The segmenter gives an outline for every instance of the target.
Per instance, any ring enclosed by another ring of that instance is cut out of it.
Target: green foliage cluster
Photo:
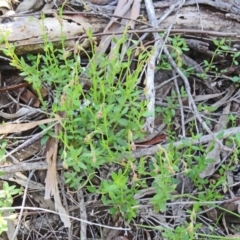
[[[113,215],[119,214],[129,222],[135,217],[139,202],[133,197],[142,189],[148,187],[147,180],[151,180],[152,186],[155,190],[155,195],[149,199],[155,211],[166,211],[168,202],[180,197],[188,197],[196,202],[188,212],[189,217],[184,226],[179,226],[175,229],[162,229],[162,236],[167,239],[197,239],[197,231],[201,226],[197,221],[197,215],[200,211],[201,202],[208,201],[213,201],[222,197],[218,190],[224,186],[226,178],[226,171],[230,169],[231,164],[223,166],[220,170],[222,176],[213,184],[207,180],[199,178],[199,174],[203,171],[211,160],[206,159],[207,150],[202,146],[193,146],[188,141],[184,141],[180,147],[174,147],[175,134],[173,129],[175,110],[178,106],[176,93],[174,91],[172,98],[167,98],[168,108],[162,107],[157,108],[157,112],[161,113],[169,136],[169,145],[168,149],[160,147],[155,156],[142,158],[138,160],[131,157],[131,151],[135,148],[134,141],[144,136],[142,129],[144,118],[150,114],[146,110],[146,101],[140,100],[142,92],[138,87],[138,79],[151,53],[146,51],[139,53],[134,72],[131,68],[133,49],[129,47],[123,59],[120,53],[123,45],[127,40],[126,35],[115,41],[115,46],[109,56],[97,56],[92,36],[89,32],[89,39],[93,56],[89,56],[87,52],[78,44],[73,51],[66,50],[64,46],[64,38],[62,38],[62,49],[55,49],[52,43],[48,41],[44,34],[44,54],[28,55],[27,59],[16,55],[14,46],[9,43],[5,37],[6,48],[2,49],[11,60],[11,65],[20,70],[21,74],[33,87],[42,103],[42,107],[48,114],[64,116],[61,121],[62,131],[57,135],[50,131],[42,140],[43,145],[50,136],[58,138],[61,143],[60,155],[66,170],[65,175],[66,184],[75,189],[85,186],[89,192],[101,194],[102,203],[110,207],[109,212]],[[191,179],[200,192],[197,196],[185,194],[176,196],[172,194],[179,182],[175,176],[182,173]],[[177,36],[169,39],[173,47],[172,54],[178,64],[187,74],[188,70],[182,62],[181,54],[189,49],[181,37]],[[94,184],[93,180],[99,168],[105,164],[112,165],[114,162],[118,166],[117,171],[111,173],[109,179],[102,179],[99,185]],[[51,106],[42,98],[41,89],[44,85],[52,86],[53,98]],[[18,192],[5,184],[1,196],[8,199],[7,206],[12,204],[12,196]],[[172,69],[163,54],[161,61],[160,69]],[[91,81],[91,87],[86,91],[83,86],[83,82],[86,78]],[[200,138],[192,124],[189,131],[195,139]],[[82,55],[89,57],[89,67],[83,67]],[[239,146],[239,136],[230,138],[230,143]],[[219,47],[217,51],[225,51],[222,42],[214,41]],[[206,72],[213,68],[213,62],[206,63]],[[181,97],[186,97],[186,91],[181,87]],[[204,106],[198,106],[202,110],[214,111]],[[232,115],[229,120],[233,125],[236,120]],[[233,156],[232,161],[236,160],[239,150]],[[233,63],[236,63],[237,56],[233,55]],[[6,225],[2,224],[4,230]]]
[[[114,213],[121,211],[129,221],[135,216],[135,211],[130,208],[137,203],[133,200],[125,202],[131,199],[135,191],[126,186],[120,188],[120,180],[127,184],[130,168],[122,173],[122,160],[124,156],[131,153],[135,140],[142,138],[145,134],[142,130],[145,118],[148,114],[146,110],[146,100],[140,100],[141,91],[137,85],[142,70],[149,56],[147,52],[139,53],[136,69],[131,71],[131,59],[133,52],[129,48],[123,60],[119,54],[123,43],[127,40],[125,36],[118,40],[110,56],[95,56],[95,46],[89,32],[89,40],[92,44],[92,57],[78,44],[73,51],[67,51],[64,46],[64,39],[62,39],[62,49],[55,49],[53,44],[44,37],[44,54],[28,55],[27,59],[16,55],[14,46],[5,41],[7,48],[3,49],[4,53],[11,58],[11,65],[15,67],[21,71],[20,75],[32,85],[42,103],[43,110],[53,117],[57,115],[63,116],[61,123],[62,131],[57,135],[52,131],[42,138],[42,144],[46,143],[47,139],[51,136],[59,139],[62,147],[59,152],[65,168],[65,176],[66,182],[71,188],[78,189],[81,185],[90,184],[98,168],[104,164],[116,163],[120,169],[118,174],[112,173],[112,181],[103,181],[98,191],[102,193],[102,202],[107,205],[112,201],[113,208],[109,212]],[[41,94],[41,89],[44,85],[51,86],[53,94],[53,101],[50,107]],[[83,67],[81,54],[89,57],[89,68]],[[82,77],[90,81],[91,86],[89,90],[84,89]],[[107,186],[117,189],[109,193]],[[131,161],[130,154],[127,160]]]
[[[21,193],[21,189],[15,188],[17,187],[13,185],[11,186],[7,183],[9,182],[4,181],[1,185],[0,196],[0,208],[11,207],[13,202],[13,196],[20,195]],[[7,230],[7,220],[9,219],[13,219],[17,216],[13,215],[7,216],[8,214],[5,216],[4,213],[4,211],[0,211],[0,234],[5,231]]]

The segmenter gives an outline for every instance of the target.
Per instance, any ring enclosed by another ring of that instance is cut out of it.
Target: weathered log
[[[0,33],[2,38],[8,40],[8,42],[13,43],[16,47],[16,53],[21,55],[23,54],[37,52],[42,51],[43,43],[43,35],[47,36],[47,39],[53,42],[56,47],[61,46],[61,37],[65,37],[66,39],[65,43],[67,47],[73,47],[77,39],[81,36],[86,34],[90,29],[94,33],[101,31],[106,25],[108,21],[106,19],[94,17],[93,17],[80,14],[76,15],[71,15],[71,21],[69,20],[69,16],[65,16],[61,19],[57,17],[47,17],[44,19],[33,17],[20,17],[16,18],[16,21],[5,23],[0,24]],[[6,44],[2,44],[0,47],[4,47]]]
[[[57,47],[60,43],[60,36],[66,36],[66,47],[73,47],[77,39],[86,35],[87,31],[92,30],[93,33],[101,33],[109,21],[110,20],[100,14],[82,13],[65,13],[62,20],[52,13],[52,17],[47,16],[44,20],[36,17],[29,18],[25,16],[23,17],[14,17],[15,21],[7,23],[0,24],[0,29],[1,35],[7,37],[8,41],[14,43],[16,47],[17,54],[23,54],[31,52],[41,51],[43,42],[42,34],[46,34],[49,40],[54,41]],[[147,27],[143,29],[142,24],[137,24],[132,32],[138,32],[139,34],[150,31],[155,31],[164,32],[173,22],[172,32],[178,33],[190,36],[210,39],[214,37],[225,38],[229,40],[240,42],[240,22],[236,20],[229,18],[229,14],[225,12],[217,10],[212,7],[204,5],[200,5],[200,12],[195,5],[191,6],[184,6],[179,12],[176,17],[174,12],[159,25],[159,29],[155,29]],[[156,8],[156,14],[159,19],[167,8]],[[121,34],[120,32],[114,34]]]

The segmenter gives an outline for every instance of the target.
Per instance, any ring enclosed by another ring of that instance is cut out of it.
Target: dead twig
[[[84,198],[83,194],[82,189],[79,189],[77,193],[77,195],[79,203],[80,213],[81,219],[85,220],[86,222],[87,220],[87,216],[86,209],[85,205]],[[81,239],[83,240],[87,240],[87,223],[82,221],[81,224]]]
[[[58,182],[61,190],[63,202],[63,204],[65,208],[67,214],[69,215],[69,208],[65,193],[64,185],[64,181],[58,174],[57,176]],[[73,239],[73,230],[72,228],[68,228],[68,239],[71,240]],[[57,170],[57,167],[56,168]]]
[[[231,128],[224,130],[223,134],[222,131],[222,130],[218,132],[211,134],[206,135],[201,137],[197,140],[196,140],[192,138],[186,138],[183,140],[188,141],[192,144],[191,145],[205,144],[217,137],[221,132],[222,134],[222,139],[224,139],[232,135],[233,135],[237,134],[240,130],[240,127],[233,127],[235,128]],[[132,156],[136,158],[142,157],[145,156],[153,155],[159,150],[159,146],[163,147],[164,148],[168,148],[169,146],[169,144],[162,144],[164,145],[159,144],[148,148],[146,148],[133,152]],[[183,145],[183,144],[182,140],[172,143],[173,147],[177,147]]]
[[[39,162],[31,163],[27,162],[23,162],[18,164],[4,167],[0,167],[0,171],[4,173],[11,173],[23,171],[38,170],[43,170],[47,169],[48,166],[46,162]],[[159,150],[159,144],[151,147],[138,150],[132,153],[132,157],[139,158],[144,156],[153,155]],[[212,140],[213,140],[213,136],[209,134],[201,137],[197,140],[196,140],[192,138],[185,138],[184,140],[191,142],[192,145],[205,144]],[[230,128],[223,131],[222,138],[225,139],[232,135],[234,135],[240,132],[240,127],[233,127],[235,128]],[[183,144],[181,140],[180,141],[174,142],[172,146],[177,147]],[[62,169],[63,167],[61,162],[58,162],[56,167],[58,168],[56,169]],[[221,132],[222,134],[222,130],[213,134],[216,138]],[[167,148],[169,147],[169,144],[163,144],[162,147]]]
[[[155,95],[154,82],[154,78],[155,66],[158,53],[162,44],[162,39],[160,38],[159,37],[157,33],[153,33],[155,41],[154,48],[152,56],[149,61],[146,73],[145,86],[145,96],[148,101],[148,105],[147,106],[148,110],[151,114],[151,116],[147,117],[146,120],[144,127],[145,131],[152,133],[154,129],[155,109]],[[155,27],[158,27],[157,22],[153,5],[151,0],[145,0],[146,8],[149,20],[151,24]]]
[[[66,214],[61,213],[47,209],[35,207],[24,207],[23,209],[35,211],[41,211],[50,213],[63,216],[64,217],[69,217],[71,219],[82,222],[83,221],[88,224],[94,226],[98,226],[102,228],[106,228],[115,230],[124,231],[128,231],[132,229],[128,228],[116,227],[100,224],[88,221],[86,221],[82,219],[75,217],[66,215]],[[2,211],[9,210],[18,210],[22,208],[23,207],[2,207],[1,209]]]
[[[0,159],[0,162],[4,160],[6,158],[23,149],[27,147],[43,137],[44,134],[54,126],[60,122],[58,121],[56,121],[56,122],[45,129],[41,132],[37,134],[36,134],[31,138],[20,145],[11,151],[9,152]]]
[[[20,163],[11,165],[11,166],[0,167],[0,171],[4,173],[3,174],[19,172],[29,171],[34,170],[46,170],[48,168],[48,164],[45,162],[22,162]],[[63,168],[62,163],[58,162],[57,165],[57,169],[61,169]]]
[[[186,135],[185,127],[184,114],[183,105],[180,92],[177,81],[176,73],[173,69],[174,82],[175,88],[178,96],[179,108],[180,106],[181,119],[182,135],[185,139]]]
[[[212,137],[221,147],[222,150],[231,151],[233,150],[231,149],[230,149],[223,145],[221,141],[216,137],[206,123],[202,118],[197,109],[197,107],[191,93],[191,88],[187,78],[179,68],[173,59],[168,50],[164,45],[163,50],[167,57],[171,65],[176,71],[180,76],[184,82],[185,86],[189,101],[189,105],[190,109],[192,109],[194,115],[199,122],[203,127]]]
[[[14,240],[16,237],[17,236],[20,224],[23,213],[24,207],[26,200],[27,192],[28,188],[28,184],[30,180],[31,179],[34,172],[34,170],[32,170],[31,173],[30,173],[28,178],[26,184],[23,197],[22,205],[18,219],[17,225],[12,239]]]

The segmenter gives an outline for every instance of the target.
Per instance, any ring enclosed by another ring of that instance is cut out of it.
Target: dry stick
[[[180,92],[179,89],[177,81],[176,73],[174,69],[173,71],[174,81],[175,87],[178,97],[179,104],[181,116],[182,137],[183,135],[184,139],[186,136],[185,127],[184,114],[183,105]]]
[[[52,210],[36,207],[23,207],[23,209],[37,211],[41,211],[54,214],[57,215],[65,216],[77,221],[83,221],[92,226],[97,226],[106,228],[116,230],[125,231],[132,230],[129,228],[115,227],[102,224],[94,223],[95,222],[86,221],[82,219],[76,217],[65,215],[67,214],[60,213]],[[14,210],[14,211],[18,209],[22,209],[22,207],[2,207],[1,206],[0,211],[10,210]]]
[[[50,199],[52,195],[54,197],[55,205],[55,209],[60,212],[66,213],[65,209],[62,205],[58,188],[57,173],[57,169],[56,164],[57,166],[58,147],[59,139],[57,138],[53,138],[49,140],[47,144],[47,150],[45,154],[46,158],[46,162],[48,163],[48,167],[47,174],[45,180],[45,199]],[[61,220],[64,224],[65,228],[69,228],[71,227],[71,223],[69,217],[59,215]],[[62,128],[62,127],[59,122],[55,127],[55,135],[57,135],[58,136]],[[64,118],[65,116],[64,112],[58,112],[59,115]]]
[[[239,132],[240,132],[240,127],[234,127],[236,128],[232,128],[224,130],[224,133],[222,130],[218,132],[203,136],[196,140],[192,138],[185,138],[184,141],[187,141],[191,143],[191,145],[195,145],[208,143],[210,141],[214,138],[217,138],[218,135],[221,134],[221,137],[224,139]],[[149,148],[146,148],[133,152],[132,156],[135,158],[139,158],[145,156],[154,155],[158,150],[159,152],[159,146],[160,146],[167,149],[168,148],[170,144],[162,144],[164,145],[159,144],[157,145],[155,145]],[[171,145],[174,147],[177,147],[183,145],[183,141],[181,139],[180,141],[175,142]]]
[[[10,165],[12,166],[0,167],[0,171],[4,174],[19,172],[35,170],[44,170],[48,168],[48,164],[45,162],[21,162],[21,163]],[[57,165],[57,169],[61,169],[63,168],[62,163],[58,162]]]
[[[233,12],[232,9],[234,9],[234,4],[230,3],[227,3],[231,1],[221,0],[216,1],[208,0],[189,0],[183,5],[186,6],[195,5],[199,6],[199,4],[202,4],[211,6],[224,11],[228,11]],[[154,4],[155,8],[165,8],[170,6],[174,4],[175,4],[176,1],[172,1],[168,0],[168,1],[159,2],[155,2]],[[141,7],[144,8],[144,6]],[[236,11],[236,6],[235,9]]]
[[[238,34],[236,33],[222,32],[203,30],[205,31],[200,30],[188,29],[171,29],[171,33],[188,34],[192,33],[193,34],[203,34],[207,36],[210,35],[220,37],[232,37],[239,38]],[[152,33],[157,32],[157,33],[166,31],[166,29],[160,28],[154,29],[156,28],[149,28],[151,29],[136,30],[138,29],[132,30],[128,30],[127,33],[135,33],[133,34],[139,33],[137,34],[144,33],[142,34],[148,33]],[[123,31],[115,31],[117,32],[97,33],[93,33],[92,36],[95,37],[99,37],[107,35],[121,35],[125,32]],[[78,39],[80,42],[80,40],[88,38],[88,35],[86,34],[82,34],[81,36],[67,37],[66,40],[74,40]],[[27,46],[30,44],[28,43],[20,43],[16,46],[18,47],[22,47]],[[37,41],[32,44],[35,45],[43,44],[43,41]],[[51,42],[59,42],[59,40],[51,40]],[[143,40],[142,38],[138,41]],[[144,38],[145,39],[147,35]]]
[[[22,216],[25,203],[27,194],[28,184],[34,172],[34,170],[32,170],[31,173],[30,173],[28,178],[26,184],[23,197],[22,205],[18,219],[18,222],[13,236],[13,240],[16,238],[19,228]]]
[[[20,161],[12,155],[9,155],[9,157],[11,160],[10,161],[14,164],[18,164]],[[8,153],[7,149],[5,152],[8,154]],[[9,161],[9,159],[6,160]]]
[[[202,118],[198,111],[195,103],[193,98],[191,94],[191,88],[187,78],[186,77],[178,67],[173,59],[170,54],[167,48],[164,45],[163,50],[167,57],[171,65],[176,71],[177,72],[184,82],[187,93],[188,94],[189,104],[190,110],[192,107],[192,110],[197,119],[203,127],[214,139],[220,146],[223,149],[221,150],[232,151],[232,149],[230,149],[223,145],[221,141],[216,137],[206,123]]]
[[[186,34],[201,34],[206,36],[210,35],[220,37],[232,37],[239,38],[238,34],[237,33],[212,31],[204,30],[204,31],[196,29],[173,29],[172,28],[171,33]],[[157,33],[166,31],[166,29],[160,28],[151,28],[147,29],[148,28],[139,30],[138,29],[132,30],[128,30],[127,33],[136,33],[141,34],[142,32],[143,36],[142,37],[144,36],[144,34],[152,33],[157,32]],[[113,35],[113,34],[117,35],[121,35],[125,32],[123,31],[115,31],[117,32],[99,33],[95,33],[94,32],[93,37],[100,37],[106,35]],[[88,37],[87,35],[80,35],[82,36],[78,36],[66,38],[66,40],[84,39]],[[44,43],[40,41],[33,43],[36,44],[34,45]],[[28,44],[20,44],[17,46],[25,46]],[[59,40],[52,40],[52,42],[56,42]],[[142,38],[141,39],[139,40],[142,40]]]
[[[185,0],[180,0],[176,2],[175,3],[170,5],[168,11],[167,9],[158,21],[158,25],[159,24],[165,20],[173,11],[177,11],[178,10],[185,4]]]
[[[151,113],[151,116],[150,116],[146,118],[145,126],[144,127],[146,131],[152,133],[154,129],[155,108],[155,96],[154,81],[155,65],[159,50],[159,48],[162,44],[162,39],[160,38],[159,37],[157,33],[153,33],[155,41],[156,39],[154,46],[154,50],[153,54],[148,63],[147,72],[146,70],[145,89],[146,99],[149,100],[147,107],[149,112]],[[154,9],[152,2],[152,0],[145,0],[145,3],[148,16],[150,22],[154,27],[158,27]]]
[[[0,159],[0,162],[3,161],[3,160],[16,152],[17,152],[32,144],[38,140],[42,137],[43,137],[43,133],[44,134],[54,126],[60,122],[58,121],[56,121],[56,122],[45,129],[41,132],[35,135],[30,139],[26,141],[14,149],[10,152],[9,152]]]
[[[204,202],[204,201],[202,202],[201,200],[201,204],[205,205],[210,204],[219,204],[230,203],[235,202],[240,200],[240,197],[234,197],[236,198],[227,199],[229,200],[215,201],[208,201]],[[186,202],[178,202],[166,203],[167,206],[179,205],[184,204],[195,204],[200,202],[194,201],[188,201]]]
[[[85,220],[86,222],[87,220],[87,216],[86,209],[85,205],[84,198],[83,194],[82,189],[79,189],[77,193],[78,201],[79,201],[80,215],[81,219]],[[87,223],[83,221],[81,223],[81,240],[87,240]]]
[[[63,202],[63,204],[67,214],[69,215],[69,208],[66,197],[65,192],[63,181],[59,175],[57,175],[57,180],[59,184],[61,190]],[[73,230],[70,226],[70,228],[68,228],[68,240],[72,240],[73,238]]]
[[[151,117],[147,117],[146,122],[144,127],[148,132],[152,133],[154,129],[154,123],[155,103],[155,99],[154,78],[154,74],[156,61],[158,53],[162,51],[164,44],[163,38],[159,38],[158,34],[154,32],[153,34],[154,36],[155,41],[154,48],[155,49],[153,55],[150,59],[147,70],[146,75],[146,84],[145,82],[146,88],[145,86],[146,92],[146,99],[149,100],[148,107],[148,111],[152,113]],[[176,10],[180,8],[185,2],[185,0],[182,0],[171,6],[170,8],[159,21],[157,21],[153,4],[151,0],[145,0],[145,3],[148,16],[151,26],[152,24],[154,28],[157,28],[159,23],[163,21],[173,10]],[[147,33],[145,33],[140,39],[139,41],[142,41],[147,35]]]
[[[154,31],[155,30],[157,29],[159,24],[167,18],[175,9],[178,5],[178,3],[175,3],[171,5],[169,9],[165,11],[161,18],[157,21],[157,25],[153,27],[155,27],[152,33],[157,32],[157,33],[161,31]],[[139,42],[144,40],[147,36],[150,33],[146,31],[142,34],[144,35],[139,39]],[[167,29],[163,29],[163,32],[167,31],[165,30]],[[146,5],[147,7],[147,4]]]
[[[114,11],[114,14],[112,15],[116,15],[117,12],[117,15],[121,16],[121,17],[125,15],[130,8],[133,2],[133,0],[128,1],[126,0],[119,0],[116,7]],[[105,32],[111,27],[114,22],[117,23],[117,18],[112,18],[105,28],[103,32]]]
[[[4,173],[11,173],[34,170],[44,170],[48,168],[48,166],[46,162],[37,162],[31,163],[27,162],[23,162],[21,163],[4,167],[0,167],[0,171]],[[159,150],[159,146],[166,148],[168,148],[169,144],[159,144],[151,147],[138,150],[132,153],[133,158],[139,158],[145,156],[153,155]],[[197,140],[192,138],[185,138],[184,140],[189,142],[193,145],[203,144],[207,143],[213,139],[212,135],[206,135],[201,137]],[[221,134],[222,139],[224,139],[239,132],[240,132],[240,127],[234,127],[236,128],[232,128],[224,130],[224,132],[220,131],[212,134],[216,137],[220,134]],[[171,145],[174,147],[177,147],[184,144],[183,143],[181,139],[180,141],[175,142]],[[62,169],[63,167],[61,162],[57,162],[57,169]]]
[[[185,1],[186,0],[180,0],[180,1],[175,3],[171,5],[170,5],[169,9],[165,11],[163,15],[162,15],[160,19],[158,19],[157,24],[160,25],[173,11],[177,11],[178,10],[184,5]],[[173,22],[176,22],[176,17],[175,19],[169,27],[168,27],[167,31],[164,31],[166,35],[165,38],[163,46],[166,42],[170,33],[170,32],[175,31],[172,28],[172,26]],[[161,49],[161,54],[162,52],[162,47]],[[178,15],[174,16],[177,17],[177,16]]]

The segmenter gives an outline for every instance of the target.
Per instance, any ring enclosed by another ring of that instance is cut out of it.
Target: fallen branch
[[[12,166],[0,167],[0,172],[4,173],[2,174],[10,173],[21,172],[35,170],[46,170],[48,168],[48,164],[45,162],[35,162],[31,163],[27,162],[20,162],[22,163],[11,165]],[[57,165],[57,169],[62,169],[63,167],[61,162],[58,162]]]
[[[0,167],[0,171],[4,173],[10,173],[26,171],[35,170],[44,170],[48,168],[48,166],[46,162],[37,162],[31,163],[27,162],[23,162],[21,163],[4,167]],[[146,148],[133,152],[132,156],[135,158],[139,158],[144,156],[153,155],[159,150],[159,146],[166,148],[168,148],[170,144],[165,144],[161,145],[159,144],[153,146],[149,148]],[[196,140],[192,138],[184,138],[185,141],[189,141],[192,145],[205,144],[212,140],[213,140],[213,136],[209,134],[201,137],[197,140]],[[240,132],[240,127],[234,127],[236,128],[231,128],[223,131],[225,132],[222,135],[222,139],[224,139],[237,133]],[[182,140],[175,142],[172,144],[175,148],[183,144]],[[56,169],[62,169],[63,167],[62,162],[58,162],[56,167],[58,168]],[[223,130],[220,131],[212,134],[216,137],[220,134],[221,134]]]
[[[220,131],[215,133],[206,135],[201,137],[197,140],[196,140],[192,138],[184,138],[185,141],[188,141],[193,145],[205,144],[213,140],[220,134],[222,134],[221,138],[224,139],[232,135],[233,135],[237,134],[240,130],[240,127],[234,127],[236,128],[232,128],[224,130],[223,135],[222,132],[223,130]],[[167,149],[169,146],[169,144],[162,144],[164,145],[159,144],[157,145],[155,145],[149,148],[146,148],[133,152],[132,156],[135,158],[139,158],[144,156],[153,155],[159,150],[159,146],[163,147]],[[182,140],[172,143],[171,145],[174,147],[177,147],[184,144]]]
[[[79,203],[80,216],[84,221],[81,222],[81,239],[83,240],[87,240],[87,220],[86,205],[84,201],[84,196],[81,188],[80,188],[77,193],[77,195]]]

